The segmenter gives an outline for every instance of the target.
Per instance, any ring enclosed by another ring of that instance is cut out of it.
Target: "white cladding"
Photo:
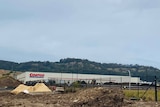
[[[80,80],[89,81],[94,79],[98,82],[101,83],[99,82],[103,83],[108,82],[123,83],[127,82],[136,83],[140,82],[140,78],[138,77],[122,76],[108,75],[104,75],[88,74],[82,74],[66,73],[57,73],[41,72],[25,72],[19,75],[17,75],[17,79],[25,83],[25,82],[29,81],[46,80],[51,80],[49,79],[56,80],[60,80],[74,82],[72,81]]]

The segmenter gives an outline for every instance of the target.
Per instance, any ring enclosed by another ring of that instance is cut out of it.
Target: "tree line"
[[[94,74],[113,75],[123,75],[127,76],[128,75],[128,71],[126,70],[130,70],[132,76],[140,77],[142,79],[140,80],[150,81],[154,80],[154,76],[160,77],[160,70],[156,68],[149,66],[137,65],[136,63],[135,65],[131,64],[126,65],[122,64],[112,63],[100,63],[92,61],[90,61],[86,59],[67,58],[61,60],[57,62],[43,61],[45,62],[39,61],[34,61],[19,63],[8,61],[0,60],[0,69],[15,71],[27,71],[46,72],[54,72],[69,73],[73,73],[90,74]]]

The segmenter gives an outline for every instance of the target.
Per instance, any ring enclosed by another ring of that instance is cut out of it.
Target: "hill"
[[[128,75],[128,70],[130,70],[132,76],[137,76],[146,81],[153,81],[155,74],[159,79],[160,77],[160,70],[156,68],[149,66],[135,65],[129,64],[131,65],[126,65],[114,63],[100,63],[92,61],[90,61],[86,59],[81,59],[69,58],[65,58],[67,59],[62,59],[58,62],[51,62],[47,61],[43,62],[39,61],[32,61],[28,62],[20,63],[13,62],[0,60],[0,69],[15,71],[27,71],[52,72],[72,73],[93,74],[101,74],[108,75],[106,74],[115,75]]]

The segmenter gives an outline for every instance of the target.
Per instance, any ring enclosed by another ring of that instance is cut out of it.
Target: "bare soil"
[[[159,103],[152,102],[134,101],[129,101],[124,99],[124,96],[121,90],[119,89],[110,89],[99,87],[95,87],[97,88],[92,88],[80,90],[74,93],[59,94],[51,93],[53,94],[48,94],[42,93],[44,94],[33,95],[21,93],[17,95],[12,94],[9,92],[0,92],[0,107],[46,107],[44,106],[49,107],[160,107]]]
[[[0,80],[0,87],[16,87],[21,84],[21,82],[17,80],[10,76],[3,76],[5,77],[1,77]]]

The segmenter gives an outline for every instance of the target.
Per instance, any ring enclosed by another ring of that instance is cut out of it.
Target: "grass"
[[[148,90],[145,94],[145,92],[147,90],[139,90],[139,93],[138,90],[123,90],[125,97],[125,98],[129,99],[134,98],[141,99],[145,101],[155,101],[155,93],[153,89]],[[160,101],[160,97],[159,99],[160,95],[160,93],[158,90],[157,94],[158,92],[158,101]]]

